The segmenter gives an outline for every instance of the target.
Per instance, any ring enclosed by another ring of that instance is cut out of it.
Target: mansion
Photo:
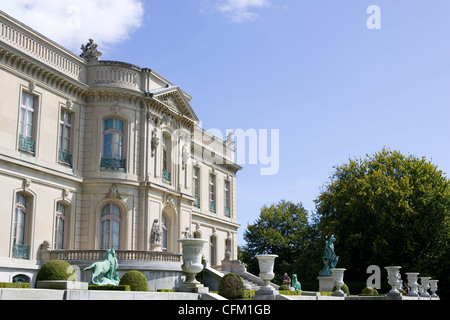
[[[234,162],[235,149],[233,139],[222,140],[203,130],[191,104],[191,96],[153,70],[118,61],[103,61],[94,40],[82,46],[78,56],[6,14],[0,11],[0,227],[0,282],[26,281],[32,283],[41,264],[50,259],[65,259],[82,267],[90,264],[94,260],[103,260],[104,250],[111,248],[116,250],[120,267],[143,270],[147,277],[170,277],[169,289],[177,280],[174,274],[181,273],[181,246],[177,241],[186,230],[194,237],[209,240],[203,251],[205,260],[212,266],[220,265],[223,259],[237,260],[236,175],[242,168]],[[151,235],[154,222],[159,224],[161,239],[157,250],[152,246]]]

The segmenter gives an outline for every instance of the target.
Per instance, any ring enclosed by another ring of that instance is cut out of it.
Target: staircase
[[[228,261],[231,263],[223,263],[227,261],[222,261],[222,266],[220,267],[220,271],[214,268],[210,267],[205,267],[205,286],[209,287],[211,291],[218,291],[218,286],[222,277],[226,274],[231,272],[236,273],[240,275],[242,279],[244,284],[244,288],[248,290],[259,290],[263,284],[263,280],[256,276],[246,271],[245,267],[240,261],[236,260],[237,261]],[[277,284],[270,283],[273,288],[277,290],[279,287]]]

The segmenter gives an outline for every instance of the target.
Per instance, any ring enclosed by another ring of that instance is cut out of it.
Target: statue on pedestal
[[[332,276],[332,274],[331,269],[335,268],[339,259],[339,257],[335,254],[334,249],[334,243],[336,240],[333,234],[329,239],[325,241],[325,251],[323,256],[324,268],[319,272],[319,276]]]
[[[151,251],[162,251],[161,238],[161,230],[160,228],[158,219],[154,219],[150,237]]]
[[[115,251],[114,249],[106,249],[105,261],[96,262],[91,265],[83,270],[84,271],[91,269],[94,269],[91,277],[90,284],[105,285],[119,285],[120,280],[116,271],[118,267],[118,262]],[[103,276],[101,280],[97,277],[102,274]]]

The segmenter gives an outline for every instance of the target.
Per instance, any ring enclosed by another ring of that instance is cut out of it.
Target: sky
[[[445,173],[450,172],[450,36],[450,1],[445,0],[127,0],[12,0],[1,4],[0,9],[79,55],[81,45],[93,37],[103,54],[101,59],[123,61],[153,70],[181,88],[193,97],[192,106],[205,129],[220,130],[225,135],[227,129],[258,132],[257,163],[250,162],[250,145],[240,145],[248,154],[237,177],[237,195],[238,245],[245,245],[244,230],[259,217],[261,207],[285,200],[301,203],[310,212],[315,211],[314,201],[329,181],[335,167],[344,164],[351,158],[363,158],[385,148],[420,157],[424,156]],[[261,155],[280,160],[274,174],[263,175],[261,170],[269,165]]]

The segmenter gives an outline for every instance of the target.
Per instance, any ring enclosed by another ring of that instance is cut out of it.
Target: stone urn
[[[437,288],[438,290],[438,286],[437,284],[439,280],[430,280],[430,289],[432,293],[431,296],[432,298],[436,298],[440,297],[436,294]]]
[[[343,290],[341,288],[344,284],[343,277],[344,279],[344,271],[347,269],[341,268],[335,268],[330,270],[332,273],[333,280],[336,287],[336,289],[333,293],[332,295],[335,296],[345,296],[345,294]]]
[[[183,286],[187,287],[191,287],[195,288],[201,284],[195,279],[196,275],[203,270],[202,257],[202,253],[204,245],[208,241],[204,239],[192,238],[185,238],[176,240],[182,244],[182,249],[183,263],[181,267],[183,271],[187,274],[187,279],[184,281]]]
[[[260,272],[259,277],[263,280],[264,284],[261,288],[261,290],[272,290],[272,287],[270,286],[270,282],[274,277],[275,276],[273,271],[275,258],[279,257],[277,256],[279,255],[269,254],[267,255],[260,255],[254,256],[258,259]]]
[[[417,282],[419,273],[408,272],[407,274],[406,272],[407,278],[408,283],[407,281],[408,286],[410,289],[408,293],[407,292],[407,296],[416,297],[418,296],[418,284]]]
[[[419,287],[420,297],[422,297],[429,298],[430,296],[429,292],[428,294],[428,290],[430,287],[430,283],[431,277],[420,277],[421,283],[421,284]]]
[[[399,279],[400,266],[389,266],[384,268],[388,271],[388,281],[389,285],[393,288],[389,291],[388,295],[391,296],[401,296],[400,292],[397,288],[398,285],[400,280]]]

